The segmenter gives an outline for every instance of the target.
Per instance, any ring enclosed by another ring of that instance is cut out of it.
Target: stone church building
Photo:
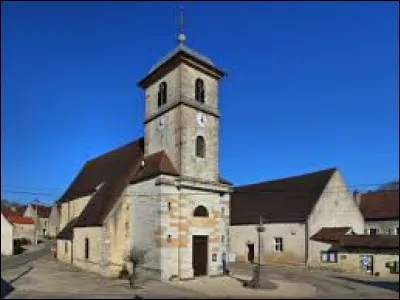
[[[138,84],[144,91],[145,114],[144,119],[144,136],[119,148],[87,161],[60,199],[60,232],[57,236],[57,256],[59,260],[110,277],[117,276],[126,263],[126,258],[132,250],[146,254],[144,267],[160,272],[161,280],[166,281],[173,278],[186,279],[199,275],[217,275],[222,273],[222,256],[227,251],[226,246],[229,218],[230,183],[219,175],[219,129],[218,86],[224,74],[211,60],[184,45],[185,36],[181,33],[178,38],[178,45],[173,51],[151,68],[149,72]]]

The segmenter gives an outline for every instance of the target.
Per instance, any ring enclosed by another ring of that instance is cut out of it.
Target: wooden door
[[[194,275],[195,276],[207,275],[208,257],[208,236],[204,236],[196,235],[193,238],[192,256]]]

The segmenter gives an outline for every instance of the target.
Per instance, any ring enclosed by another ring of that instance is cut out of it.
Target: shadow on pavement
[[[336,278],[340,279],[354,282],[368,285],[382,288],[390,290],[397,292],[399,292],[399,282],[397,281],[381,281],[365,280],[350,278],[339,276],[333,276]]]
[[[30,267],[19,275],[13,279],[11,280],[10,281],[11,284],[15,282],[15,281],[19,279],[28,273],[34,268],[32,266]]]
[[[14,287],[9,283],[2,278],[1,279],[1,299],[2,299],[7,296],[7,295],[13,291],[14,291]]]

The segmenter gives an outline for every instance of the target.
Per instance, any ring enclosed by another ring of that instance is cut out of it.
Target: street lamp
[[[264,226],[263,225],[263,218],[264,217],[260,216],[260,222],[256,229],[258,233],[258,264],[255,269],[254,271],[253,278],[250,284],[251,287],[254,288],[260,288],[260,279],[261,273],[260,275],[261,263],[261,232],[264,232],[265,230]]]

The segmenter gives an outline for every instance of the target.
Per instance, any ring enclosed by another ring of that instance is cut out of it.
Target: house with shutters
[[[222,275],[222,258],[226,252],[229,215],[230,183],[219,175],[219,82],[225,75],[210,59],[185,45],[185,34],[179,33],[177,46],[161,60],[155,64],[138,84],[144,91],[143,101],[145,106],[144,127],[144,136],[86,162],[60,199],[60,231],[57,237],[57,256],[59,260],[107,276],[116,277],[126,265],[126,258],[132,253],[144,253],[144,267],[155,271],[164,282],[173,278],[186,279],[201,275]]]
[[[259,248],[261,255],[260,259],[262,264],[291,265],[314,267],[324,266],[329,262],[323,259],[327,256],[336,259],[337,252],[330,255],[331,244],[310,238],[322,230],[334,236],[345,234],[362,234],[364,229],[364,220],[356,204],[348,191],[340,171],[336,167],[310,173],[247,185],[234,187],[231,197],[229,239],[230,237],[229,249],[235,256],[236,261],[253,262],[258,262]],[[264,231],[260,233],[260,245],[257,228],[262,221]]]

